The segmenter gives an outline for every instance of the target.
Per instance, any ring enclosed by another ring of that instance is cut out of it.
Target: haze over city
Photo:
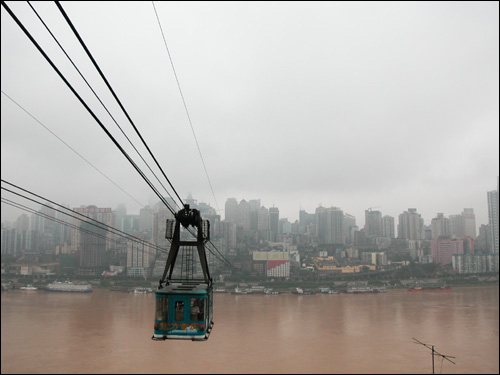
[[[225,199],[260,199],[263,207],[279,207],[281,218],[297,221],[300,208],[312,213],[319,206],[335,206],[356,217],[358,226],[364,226],[364,212],[371,206],[394,218],[409,208],[417,208],[427,226],[439,211],[448,216],[473,207],[477,226],[488,223],[486,192],[497,189],[499,143],[498,86],[498,2],[365,3],[349,2],[161,2],[85,2],[63,2],[65,10],[179,195],[185,199],[188,195],[219,210],[222,219]],[[123,202],[131,213],[138,213],[141,207],[159,200],[126,160],[7,13],[2,8],[2,179],[70,207],[89,205],[115,208]],[[100,78],[53,2],[31,3],[158,176],[156,166]],[[74,87],[151,180],[155,180],[52,39],[27,3],[9,2],[11,8]],[[15,220],[22,212],[2,203],[2,220]],[[85,158],[90,165],[55,137],[54,133]]]

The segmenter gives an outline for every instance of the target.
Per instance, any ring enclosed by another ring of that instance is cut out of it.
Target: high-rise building
[[[225,221],[236,222],[237,219],[238,205],[236,198],[229,198],[226,200],[225,207]]]
[[[167,251],[170,249],[170,242],[165,238],[166,232],[166,223],[167,219],[174,219],[173,213],[163,204],[156,204],[156,211],[153,215],[153,226],[152,230],[153,242],[156,246]],[[171,207],[175,207],[175,205],[171,205]]]
[[[130,276],[149,276],[151,266],[155,258],[155,250],[148,244],[144,242],[140,243],[133,241],[127,241],[127,274]]]
[[[370,209],[365,211],[365,233],[366,237],[382,237],[382,215],[380,211],[374,211]]]
[[[315,226],[316,217],[315,214],[312,214],[308,213],[304,210],[300,210],[299,213],[299,226],[298,231],[301,235],[302,234],[310,233],[312,228]]]
[[[107,268],[106,259],[106,253],[112,241],[117,237],[103,226],[94,224],[94,220],[107,226],[111,227],[115,227],[115,215],[111,208],[99,208],[92,205],[85,207],[75,208],[72,210],[93,220],[83,221],[75,219],[79,230],[74,230],[72,237],[72,250],[79,253],[79,264],[78,273],[82,275],[99,275]]]
[[[491,191],[487,193],[488,205],[488,215],[490,230],[490,239],[491,246],[490,252],[495,253],[499,253],[499,199],[498,180],[497,176],[497,191]]]
[[[359,229],[356,225],[356,217],[350,214],[346,213],[344,214],[343,223],[343,234],[345,238],[345,243],[350,244],[354,243],[354,231]]]
[[[269,230],[270,228],[270,223],[269,210],[265,207],[263,206],[259,209],[258,214],[258,220],[257,229],[259,234],[259,238],[263,240],[270,240],[269,236],[270,232]]]
[[[140,209],[139,214],[139,228],[140,232],[152,232],[153,224],[153,219],[154,213],[153,209],[149,206],[145,206],[145,207]]]
[[[477,232],[476,227],[476,223],[474,211],[472,208],[464,208],[464,210],[461,215],[462,219],[463,235],[463,237],[470,237],[474,239],[476,238],[476,234]]]
[[[399,215],[398,238],[412,240],[418,240],[423,238],[423,230],[424,226],[423,224],[423,220],[420,215],[415,208],[410,208]]]
[[[456,214],[449,216],[449,230],[447,235],[449,235],[455,238],[460,238],[464,237],[464,231],[463,220],[462,215]]]
[[[326,245],[345,245],[345,238],[343,234],[343,212],[340,208],[334,207],[329,208],[319,207],[316,210],[317,227],[318,231],[319,243]]]
[[[250,209],[251,209],[250,205],[246,200],[242,199],[239,203],[238,206],[236,223],[239,228],[240,226],[244,234],[248,234],[250,232],[251,226],[251,214]]]
[[[391,238],[395,238],[395,226],[394,217],[387,215],[386,215],[382,217],[382,236],[384,237]]]
[[[434,239],[445,236],[449,236],[450,234],[450,221],[449,219],[444,217],[443,213],[438,213],[436,218],[431,219],[431,238]]]
[[[269,223],[270,237],[270,241],[274,241],[273,242],[277,241],[278,237],[280,233],[279,228],[280,227],[279,208],[275,207],[271,207],[270,209],[269,207]]]

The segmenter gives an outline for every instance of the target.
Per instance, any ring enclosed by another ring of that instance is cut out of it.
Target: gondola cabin
[[[156,304],[153,340],[182,339],[195,340],[199,341],[208,339],[213,326],[213,283],[209,272],[205,249],[205,244],[210,238],[210,226],[208,220],[202,220],[199,210],[190,209],[188,205],[184,205],[184,209],[180,210],[175,216],[175,220],[168,219],[166,225],[166,238],[172,241],[164,272],[156,292]],[[195,248],[198,255],[198,259],[204,279],[196,279],[193,264]],[[179,254],[182,253],[180,276],[173,277],[174,267]],[[181,225],[197,239],[181,240]],[[195,227],[198,233],[191,233],[190,227]]]
[[[154,327],[154,334],[153,339],[157,340],[174,339],[203,340],[208,339],[213,326],[213,293],[212,286],[202,283],[173,283],[166,286],[162,289],[156,291],[156,313]]]

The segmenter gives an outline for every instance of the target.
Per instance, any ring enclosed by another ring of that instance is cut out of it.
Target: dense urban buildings
[[[184,202],[200,211],[203,218],[211,222],[211,242],[220,255],[231,261],[234,266],[232,271],[221,268],[216,257],[209,257],[209,261],[220,278],[230,276],[235,269],[248,275],[271,278],[289,278],[304,272],[314,271],[326,274],[341,274],[390,269],[405,262],[432,263],[451,268],[460,273],[498,272],[498,180],[497,190],[487,192],[489,223],[477,226],[473,208],[464,208],[462,212],[449,215],[437,213],[427,226],[416,208],[408,208],[399,215],[396,231],[395,218],[371,207],[365,209],[365,225],[361,229],[356,223],[356,218],[339,207],[317,207],[314,213],[299,210],[299,220],[292,223],[281,217],[279,207],[265,207],[260,199],[238,200],[234,197],[226,199],[224,218],[208,204],[196,201],[190,194]],[[129,215],[124,204],[114,208],[91,205],[75,208],[68,215],[46,206],[30,216],[23,212],[14,223],[2,223],[1,254],[24,259],[25,263],[15,263],[14,272],[35,273],[74,274],[84,276],[115,275],[121,272],[130,276],[147,277],[160,275],[170,246],[165,236],[167,220],[174,218],[172,209],[161,203],[141,209],[138,215]],[[36,266],[34,260],[52,256],[52,262]],[[172,199],[166,199],[171,207],[176,207]],[[116,227],[124,236],[109,229]]]

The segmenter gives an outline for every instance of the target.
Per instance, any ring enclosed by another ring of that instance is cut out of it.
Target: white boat
[[[38,290],[38,288],[33,286],[32,284],[28,284],[27,286],[20,287],[21,290]]]
[[[153,292],[154,291],[150,288],[140,287],[136,287],[132,292],[132,293],[139,294],[144,294]]]
[[[238,287],[237,287],[230,293],[233,294],[246,294],[244,295],[248,294],[248,291],[244,289],[242,289]]]
[[[292,293],[293,294],[306,295],[317,294],[314,292],[309,290],[305,290],[299,287],[298,287],[290,293]]]
[[[52,283],[47,285],[46,290],[53,292],[77,292],[81,293],[86,292],[92,292],[93,290],[91,285],[86,283],[81,283],[77,284],[70,281],[60,282],[56,281]]]
[[[269,295],[277,295],[281,294],[280,292],[275,290],[271,288],[264,290],[264,294]]]

